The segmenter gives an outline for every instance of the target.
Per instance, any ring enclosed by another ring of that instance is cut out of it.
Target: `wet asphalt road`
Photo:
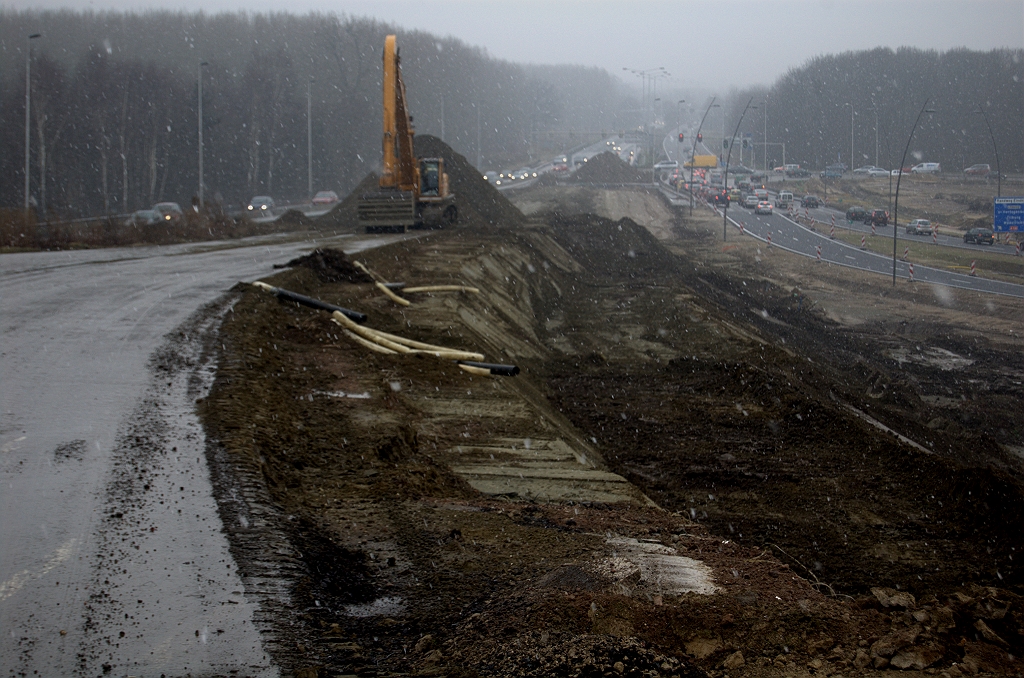
[[[202,342],[230,309],[223,294],[239,280],[251,281],[272,274],[272,266],[325,243],[353,253],[403,236],[360,236],[322,241],[259,238],[219,248],[215,244],[1,255],[0,260],[0,663],[4,675],[198,675],[219,674],[277,676],[253,618],[259,613],[236,572],[213,497],[202,434],[193,405],[211,384],[214,367],[203,355]]]

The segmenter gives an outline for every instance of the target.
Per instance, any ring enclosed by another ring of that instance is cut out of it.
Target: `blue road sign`
[[[994,206],[993,231],[998,232],[1024,232],[1024,197],[999,197],[994,199]]]

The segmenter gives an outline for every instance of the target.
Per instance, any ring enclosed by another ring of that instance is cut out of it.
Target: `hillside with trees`
[[[790,71],[771,86],[736,92],[729,98],[730,134],[750,97],[759,108],[746,114],[742,130],[752,133],[759,167],[763,156],[765,101],[767,105],[767,141],[771,144],[785,144],[786,160],[817,169],[840,160],[853,167],[872,163],[889,169],[898,167],[915,120],[927,100],[934,113],[923,115],[910,147],[907,162],[940,162],[945,172],[957,172],[974,163],[988,163],[996,169],[992,140],[994,135],[1004,173],[1024,172],[1024,51],[1000,49],[982,53],[959,48],[944,53],[907,48],[894,51],[880,48],[874,50],[819,56]],[[782,163],[781,145],[768,146],[768,162]],[[851,103],[853,110],[853,157],[850,163]],[[993,130],[990,136],[985,119],[978,111],[983,109]]]
[[[2,65],[0,135],[0,207],[18,207],[23,203],[24,151],[25,50],[29,33],[44,33],[32,42],[32,196],[42,211],[64,216],[124,213],[164,199],[188,204],[198,187],[198,77],[203,77],[204,187],[207,198],[237,205],[260,193],[296,201],[307,197],[307,104],[312,125],[313,190],[348,191],[379,163],[381,118],[380,73],[384,35],[397,32],[410,105],[417,131],[442,137],[458,151],[489,169],[520,161],[529,154],[572,145],[586,135],[625,124],[615,111],[634,107],[628,89],[604,71],[573,66],[524,67],[490,57],[483,49],[421,32],[406,32],[372,20],[331,15],[245,14],[2,12],[0,16],[0,61]]]

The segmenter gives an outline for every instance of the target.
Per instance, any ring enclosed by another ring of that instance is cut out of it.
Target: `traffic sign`
[[[997,232],[1024,232],[1024,197],[996,197],[994,201],[994,207],[993,230]]]

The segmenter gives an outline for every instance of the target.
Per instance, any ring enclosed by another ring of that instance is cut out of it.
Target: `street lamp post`
[[[25,169],[24,192],[24,204],[26,222],[29,216],[30,202],[30,95],[31,87],[30,72],[31,40],[41,37],[40,33],[27,35],[26,46],[26,77],[25,130]]]
[[[198,78],[198,159],[199,181],[198,203],[200,211],[203,209],[204,201],[204,178],[203,155],[204,151],[203,132],[203,115],[202,111],[203,97],[202,93],[203,87],[202,69],[209,64],[205,61],[201,61],[198,66],[197,72]]]
[[[1001,197],[1001,169],[998,151],[993,132],[986,113],[980,105],[976,112],[983,116],[992,141],[995,153],[997,168],[997,197]]]
[[[878,131],[878,112],[877,107],[873,109],[875,120],[875,161],[874,166],[877,167],[879,160],[879,154]]]
[[[768,170],[767,155],[767,100],[766,98],[763,105],[764,107],[764,123],[763,138],[764,146],[763,169],[765,175],[765,183],[767,183],[767,174]]]
[[[726,154],[726,164],[723,184],[726,191],[726,198],[723,210],[723,242],[727,237],[727,213],[729,204],[728,191],[728,179],[729,161],[731,157],[732,148],[735,144],[735,140],[740,126],[747,111],[752,108],[755,109],[759,106],[752,106],[753,97],[751,97],[743,111],[734,131],[733,136]]]
[[[708,106],[693,137],[693,145],[690,162],[691,166],[690,179],[690,214],[692,218],[694,206],[694,199],[693,178],[695,162],[695,154],[697,139],[700,134],[703,124],[712,107],[716,107],[715,101],[716,97],[712,97],[711,101]]]
[[[851,150],[849,158],[851,172],[854,168],[854,108],[852,103],[848,103],[844,106],[849,106],[851,113]]]
[[[920,119],[924,113],[933,113],[936,111],[927,108],[930,98],[925,100],[925,102],[915,121],[906,145],[905,150],[900,163],[893,209],[893,267],[892,271],[893,287],[896,283],[896,264],[897,242],[898,206],[898,201],[900,186],[905,160],[912,138]]]
[[[307,192],[309,200],[312,200],[313,194],[312,168],[313,164],[312,157],[312,137],[311,114],[311,85],[313,78],[309,77],[307,84],[307,150],[308,172],[308,185]]]

